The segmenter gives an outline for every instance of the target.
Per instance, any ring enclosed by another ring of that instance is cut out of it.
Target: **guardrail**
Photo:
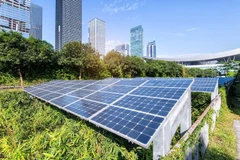
[[[216,121],[216,120],[219,115],[219,113],[221,106],[221,94],[220,94],[216,96],[205,110],[197,120],[182,137],[178,142],[172,149],[169,154],[170,154],[180,148],[183,143],[187,143],[187,141],[192,134],[193,134],[196,129],[207,115],[212,108],[214,111],[211,118],[212,118],[212,123],[210,124],[209,125],[206,121],[203,125],[198,133],[198,137],[193,146],[190,144],[189,143],[187,149],[185,152],[185,159],[190,160],[192,160],[194,156],[194,160],[196,160],[200,159],[200,154],[203,155],[204,155],[208,145],[210,132],[209,131],[209,126],[211,126],[210,130],[211,130],[212,133],[215,127]]]
[[[19,89],[23,87],[19,86],[0,86],[0,90],[13,89]]]

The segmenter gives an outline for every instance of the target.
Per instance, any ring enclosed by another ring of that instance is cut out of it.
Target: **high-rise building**
[[[35,38],[42,40],[42,10],[43,10],[41,6],[31,3],[30,10],[30,23],[31,25],[30,34]]]
[[[125,56],[129,55],[129,44],[125,43],[123,44],[118,45],[115,47],[115,51],[119,52],[120,53]]]
[[[11,31],[17,31],[21,33],[22,33],[23,36],[27,38],[29,37],[30,27],[30,0],[0,0],[0,29],[3,29],[7,31],[13,30]]]
[[[55,46],[56,50],[60,50],[64,45],[65,44],[74,41],[82,41],[82,0],[56,0],[56,17],[55,36]]]
[[[88,40],[92,47],[102,55],[105,55],[105,36],[106,38],[105,29],[106,31],[105,21],[103,21],[97,18],[92,19],[94,20],[89,21],[88,26],[88,33],[89,35]]]
[[[149,42],[147,46],[147,57],[157,58],[156,57],[156,46],[155,41],[151,41],[153,42]]]
[[[130,30],[131,34],[130,43],[131,41],[131,54],[132,56],[136,56],[143,57],[143,29],[141,25],[140,25],[136,27],[135,27]]]

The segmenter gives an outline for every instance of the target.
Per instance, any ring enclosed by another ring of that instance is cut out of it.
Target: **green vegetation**
[[[89,44],[82,44],[79,42],[73,42],[66,44],[60,52],[55,53],[52,46],[48,43],[31,37],[27,39],[21,36],[21,34],[16,32],[8,32],[2,31],[0,34],[0,85],[23,85],[23,78],[25,81],[25,85],[56,79],[101,79],[109,77],[131,78],[143,76],[154,77],[212,77],[216,76],[216,70],[187,69],[175,62],[171,62],[147,60],[146,61],[138,57],[130,56],[124,56],[117,52],[111,51],[101,60],[99,53],[92,49]]]
[[[237,156],[236,141],[235,133],[233,128],[233,124],[234,120],[240,120],[240,108],[234,108],[232,109],[228,107],[227,102],[227,95],[224,90],[220,90],[220,91],[222,95],[222,107],[220,113],[220,115],[217,120],[216,126],[214,132],[210,138],[210,140],[208,148],[205,156],[204,159],[209,160],[226,160],[224,159],[231,160],[235,160]]]
[[[0,93],[0,155],[6,159],[12,160],[15,159],[91,159],[152,159],[152,152],[151,148],[147,150],[132,144],[121,138],[98,128],[70,114],[68,114],[46,104],[34,98],[32,98],[27,94],[20,91],[5,91]]]

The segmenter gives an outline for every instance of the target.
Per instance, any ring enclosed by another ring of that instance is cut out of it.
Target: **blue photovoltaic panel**
[[[148,96],[152,97],[156,97],[170,99],[174,99],[178,100],[183,94],[186,90],[181,88],[163,88],[147,87],[139,87],[139,88],[130,93],[130,94],[137,95]]]
[[[76,90],[75,88],[63,88],[63,89],[56,91],[59,93],[66,94],[70,92],[72,92]]]
[[[86,119],[95,124],[127,139],[146,148],[149,146],[155,133],[159,128],[164,120],[184,93],[186,89],[191,85],[193,79],[171,79],[166,79],[109,79],[98,81],[93,80],[87,81],[53,81],[33,87],[26,88],[25,91],[41,99],[59,107],[60,108],[80,117],[81,118]]]
[[[195,78],[193,85],[192,84],[191,89],[192,91],[201,92],[214,92],[216,87],[217,87],[218,79],[219,78]]]
[[[170,111],[176,103],[178,101],[174,100],[170,100],[151,98],[142,97],[129,95],[126,96],[115,103],[113,104],[121,107],[143,112],[161,116],[167,116]]]
[[[65,95],[63,96],[62,96],[50,101],[52,103],[60,107],[65,107],[65,106],[70,104],[78,100],[78,98],[73,97]]]
[[[122,136],[126,138],[126,137],[139,144],[145,146],[149,145],[151,139],[156,131],[164,120],[163,118],[133,111],[128,110],[121,108],[110,106],[110,107],[100,113],[92,118],[91,121],[92,121],[98,125],[102,125],[103,128],[105,128],[114,133]]]
[[[39,96],[40,98],[46,100],[44,101],[49,101],[57,97],[59,97],[63,94],[54,93],[50,93],[50,94],[42,96]]]
[[[90,85],[88,86],[83,88],[83,89],[92,90],[94,91],[99,90],[107,86],[108,85],[104,85],[92,84],[94,85]]]
[[[132,80],[128,79],[130,80],[121,80],[113,85],[121,85],[134,86],[138,86],[142,84],[148,80],[138,80],[130,79]]]
[[[220,77],[218,81],[219,86],[220,85],[224,85],[234,80],[236,78],[226,77]]]
[[[160,87],[170,87],[181,88],[185,88],[185,89],[189,87],[189,86],[193,81],[193,79],[170,79],[167,78],[163,79],[158,79],[150,80],[142,86]]]
[[[103,91],[117,93],[127,93],[134,89],[136,87],[128,86],[120,86],[112,85],[114,86],[110,86],[102,90]]]
[[[66,110],[70,111],[76,115],[77,115],[86,119],[88,118],[105,107],[107,106],[107,105],[99,103],[93,102],[86,100],[82,100],[78,101],[70,105],[65,108]]]
[[[68,88],[78,89],[83,88],[87,86],[87,84],[76,84],[69,86],[65,86]]]
[[[104,79],[106,80],[99,81],[94,84],[105,84],[110,85],[119,81],[121,79]]]
[[[80,90],[79,90],[69,93],[68,95],[76,97],[82,98],[89,95],[93,93],[95,91],[91,91],[82,89]]]
[[[87,99],[96,101],[105,103],[109,104],[115,101],[122,96],[124,95],[120,94],[106,93],[104,92],[97,92],[85,98]]]

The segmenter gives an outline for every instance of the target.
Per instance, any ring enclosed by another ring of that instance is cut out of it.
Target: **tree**
[[[122,65],[123,59],[123,55],[122,57],[121,53],[117,52],[113,50],[109,52],[104,58],[104,62],[107,68],[111,74],[112,77],[123,77],[123,73],[121,63]]]
[[[96,77],[96,72],[98,75],[102,68],[100,60],[100,56],[98,52],[97,52],[88,44],[82,44],[81,42],[77,42],[75,41],[73,42],[67,43],[59,53],[59,59],[58,61],[60,65],[64,65],[68,67],[73,70],[77,71],[79,74],[79,80],[81,80],[85,71],[86,73],[87,71],[86,75],[90,75],[94,77]]]

